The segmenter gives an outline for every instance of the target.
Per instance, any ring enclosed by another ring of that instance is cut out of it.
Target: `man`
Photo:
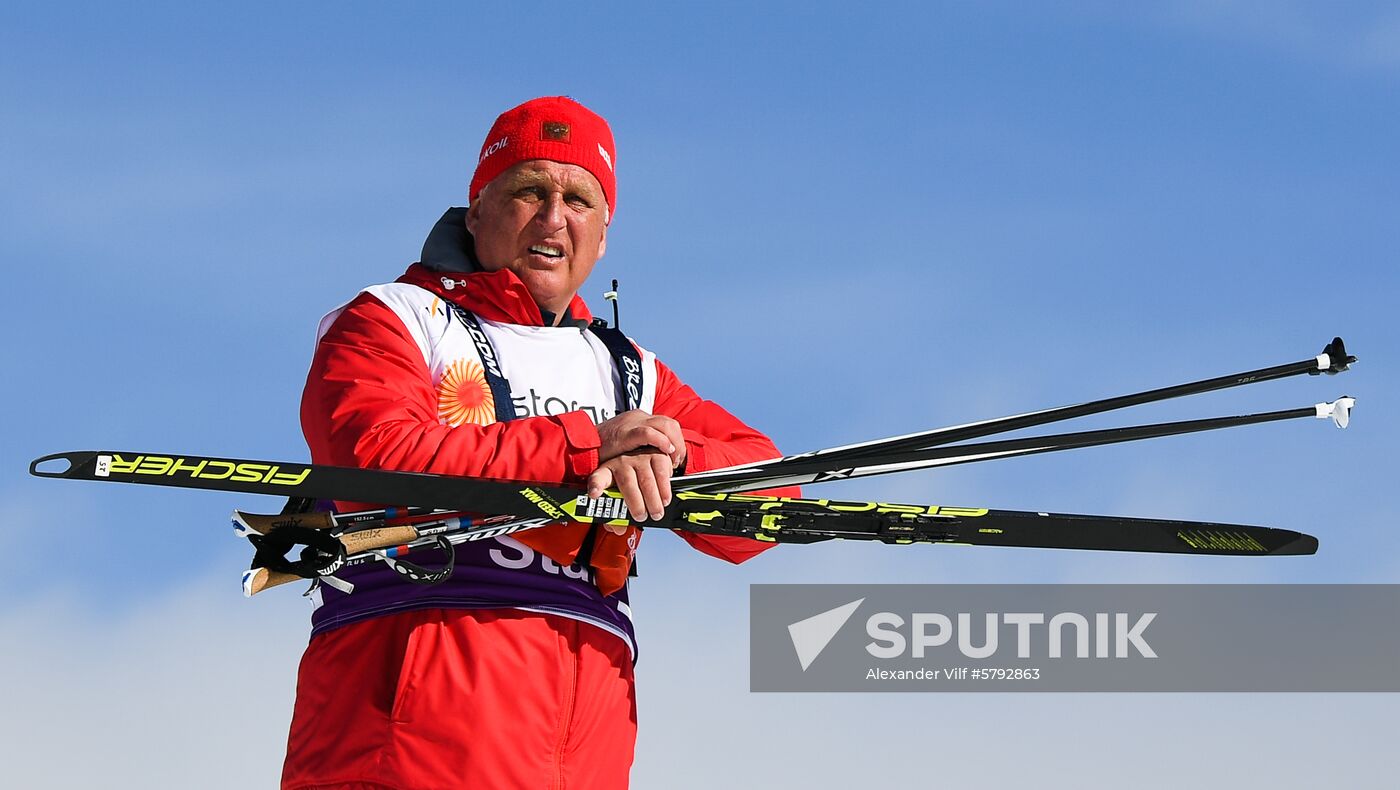
[[[419,261],[394,283],[370,287],[322,321],[302,404],[302,425],[316,463],[585,485],[592,495],[617,487],[632,513],[659,516],[671,497],[669,479],[676,470],[700,471],[779,455],[770,441],[685,385],[653,355],[593,320],[577,293],[606,249],[608,228],[616,208],[616,150],[606,121],[565,96],[528,101],[500,116],[485,139],[465,209],[450,209],[432,230]],[[560,524],[460,546],[450,578],[433,586],[413,585],[380,564],[341,569],[336,587],[320,585],[314,594],[313,634],[301,666],[283,781],[284,788],[374,787],[625,788],[637,729],[632,667],[636,653],[626,586],[640,531]],[[747,539],[679,533],[698,550],[736,563],[768,547]],[[365,505],[341,502],[341,511]]]

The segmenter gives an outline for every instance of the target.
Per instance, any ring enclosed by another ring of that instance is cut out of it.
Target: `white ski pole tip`
[[[1316,404],[1316,416],[1320,419],[1330,419],[1340,429],[1345,429],[1349,426],[1350,412],[1355,403],[1355,399],[1350,397],[1342,397],[1333,402]]]

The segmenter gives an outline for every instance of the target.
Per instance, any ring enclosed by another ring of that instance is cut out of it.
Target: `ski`
[[[1200,522],[908,504],[690,492],[679,492],[662,521],[635,525],[750,538],[778,543],[809,543],[835,539],[863,539],[895,544],[934,542],[1025,547],[1254,555],[1258,554],[1315,554],[1317,540],[1296,532],[1276,528]],[[441,513],[441,517],[414,526],[337,533],[348,549],[366,550],[404,544],[443,531],[461,532],[460,541],[494,537],[558,522],[539,516],[512,519],[501,515],[474,523],[457,513]],[[259,516],[235,510],[234,520],[243,535],[250,529],[265,535],[292,524],[335,531],[336,516],[328,513]],[[483,487],[514,486],[500,481],[473,479]],[[626,519],[611,519],[604,523],[619,525],[634,524]],[[569,517],[569,521],[593,522],[588,516]],[[620,499],[610,498],[608,507],[621,506]],[[584,500],[581,489],[565,488]]]
[[[183,487],[319,499],[384,501],[464,513],[506,514],[535,523],[517,530],[563,521],[625,526],[652,526],[786,543],[809,543],[833,539],[870,540],[896,544],[933,543],[1228,555],[1315,554],[1318,540],[1302,533],[1266,527],[953,507],[679,491],[659,522],[636,522],[616,491],[592,500],[578,487],[416,473],[264,461],[142,453],[86,451],[44,456],[30,466],[37,476]],[[312,522],[315,513],[276,517],[297,520],[267,531],[266,536],[282,534],[282,542],[260,552],[271,565],[292,545],[307,545],[297,576],[341,564],[349,553],[339,537]],[[509,535],[498,522],[458,528]],[[57,462],[68,464],[64,470],[42,468]],[[374,518],[362,513],[363,523],[375,524]]]
[[[30,463],[30,474],[41,477],[96,480],[277,495],[294,498],[414,503],[405,515],[443,509],[492,514],[518,513],[522,496],[550,519],[580,521],[619,519],[618,523],[629,523],[625,508],[615,494],[592,501],[565,487],[523,482],[283,462],[109,451],[80,451],[47,455]],[[972,444],[888,454],[869,466],[843,469],[830,467],[820,458],[804,457],[762,468],[745,465],[678,477],[672,481],[675,492],[720,493],[866,476],[927,467],[1085,447],[1304,417],[1328,418],[1345,428],[1355,399],[1343,397],[1333,402],[1292,410]],[[349,515],[343,525],[366,519],[392,520],[396,514],[373,512]]]
[[[1246,556],[1314,554],[1318,541],[1311,535],[1275,528],[1217,523],[879,503],[683,493],[681,513],[656,527],[749,538],[778,543],[807,544],[831,540],[873,540],[891,544],[938,543],[961,545]],[[429,584],[451,572],[450,547],[466,542],[498,537],[555,523],[547,519],[498,517],[475,525],[457,514],[442,514],[444,518],[392,529],[376,528],[338,533],[343,549],[305,554],[297,567],[258,565],[243,574],[243,589],[247,596],[290,582],[313,578],[344,586],[331,575],[343,567],[381,560],[411,581]],[[338,528],[334,514],[256,515],[235,510],[234,523],[239,535],[271,537],[278,556],[299,544],[283,535],[289,526],[309,526],[334,532]],[[404,556],[430,549],[449,549],[447,566],[431,571],[404,561]]]
[[[398,503],[423,508],[484,514],[510,514],[540,516],[563,521],[610,521],[623,525],[633,523],[616,491],[598,500],[589,500],[577,490],[566,486],[397,471],[200,456],[112,451],[78,451],[44,456],[31,463],[30,474],[41,477],[101,481],[271,495],[305,499]],[[583,499],[589,504],[580,506],[577,499]],[[61,463],[67,468],[52,468]]]

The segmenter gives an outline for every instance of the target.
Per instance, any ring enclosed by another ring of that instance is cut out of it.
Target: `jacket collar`
[[[551,326],[523,282],[510,270],[484,271],[475,257],[473,240],[465,225],[466,207],[451,207],[436,223],[424,244],[420,262],[412,265],[398,281],[419,286],[487,320],[531,326]],[[583,299],[575,295],[560,326],[577,325],[585,326],[593,319]]]

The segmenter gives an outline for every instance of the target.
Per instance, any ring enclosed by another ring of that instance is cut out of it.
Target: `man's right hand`
[[[631,410],[618,415],[598,425],[597,430],[600,437],[599,462],[604,462],[636,450],[651,448],[661,451],[670,457],[672,469],[679,468],[685,461],[686,448],[679,423],[674,419],[660,415],[653,415],[641,410]]]

